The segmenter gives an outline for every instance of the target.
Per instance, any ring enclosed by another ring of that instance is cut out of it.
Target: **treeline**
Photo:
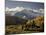
[[[35,30],[35,28],[40,30],[38,31],[44,31],[44,16],[37,16],[35,19],[29,20],[26,22],[25,27],[26,28],[29,30],[29,28],[34,28]]]
[[[19,18],[17,17],[7,17],[6,20],[7,22],[6,23],[10,25],[6,25],[6,32],[8,33],[18,33],[29,32],[27,31],[31,32],[33,31],[37,32],[35,31],[40,32],[44,32],[44,16],[37,16],[36,18],[31,20],[32,19],[26,20],[22,20],[24,21],[20,20],[23,21],[18,24],[16,24],[16,20],[14,22],[13,19],[17,19]],[[11,32],[9,32],[9,31],[10,31]]]

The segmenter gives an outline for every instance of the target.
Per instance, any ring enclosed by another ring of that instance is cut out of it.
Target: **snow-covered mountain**
[[[34,9],[21,7],[11,8],[11,9],[7,7],[6,10],[6,14],[10,16],[17,16],[21,17],[25,19],[28,18],[32,18],[38,16],[43,16],[44,14],[44,9],[37,9],[39,10]]]

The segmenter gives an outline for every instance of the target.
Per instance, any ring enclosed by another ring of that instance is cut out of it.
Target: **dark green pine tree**
[[[32,28],[36,27],[35,26],[35,21],[33,19]]]

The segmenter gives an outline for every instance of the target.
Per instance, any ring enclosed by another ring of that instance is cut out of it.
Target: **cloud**
[[[25,9],[22,7],[10,8],[6,7],[5,12],[7,14],[13,15],[18,12],[20,12]]]
[[[40,13],[44,13],[44,9],[39,8],[41,9],[36,9],[26,8],[22,7],[10,8],[6,7],[5,13],[13,16],[15,13],[19,12],[23,12],[24,9],[28,10],[26,11],[32,10],[34,12]]]
[[[44,13],[44,9],[39,9],[40,12]]]
[[[6,7],[6,11],[20,11],[24,9],[25,8],[21,7],[11,8]]]
[[[33,9],[34,12],[43,13],[44,13],[44,9],[40,9],[42,8],[38,9]]]

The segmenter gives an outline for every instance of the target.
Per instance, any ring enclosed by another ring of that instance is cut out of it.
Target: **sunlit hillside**
[[[29,32],[43,32],[44,31],[44,17],[43,16],[37,16],[37,17],[31,20],[30,18],[29,20],[25,20],[20,22],[19,24],[17,24],[15,23],[15,24],[13,24],[14,22],[11,22],[11,20],[8,21],[8,24],[10,23],[11,24],[6,26],[6,31],[7,33],[24,33],[25,32],[25,33],[28,32],[29,33]],[[16,21],[15,21],[16,22]]]

